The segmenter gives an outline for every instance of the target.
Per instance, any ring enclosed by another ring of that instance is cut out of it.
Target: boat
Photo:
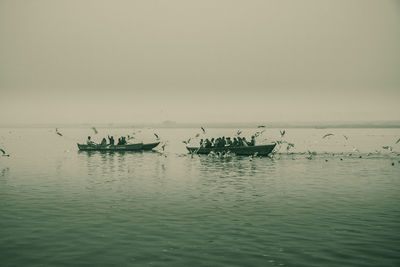
[[[140,143],[131,144],[119,145],[99,145],[77,144],[80,151],[142,151],[151,150],[157,146],[158,146],[160,142],[155,142],[157,143],[146,143],[148,144]]]
[[[143,144],[142,148],[140,149],[143,150],[151,150],[156,147],[161,143],[159,142],[154,142],[156,143],[151,143]]]
[[[221,152],[225,153],[228,152],[238,155],[244,155],[248,156],[250,155],[267,156],[272,152],[276,145],[277,144],[274,143],[265,145],[247,146],[234,146],[214,147],[210,148],[200,147],[186,147],[190,153],[201,154],[208,154],[212,152],[216,153]]]

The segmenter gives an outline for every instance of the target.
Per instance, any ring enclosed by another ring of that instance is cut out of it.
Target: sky
[[[246,1],[234,0],[145,0],[141,1],[105,0],[0,0],[0,124],[69,123],[154,123],[170,120],[180,122],[213,122],[346,121],[399,120],[400,112],[400,1],[388,0],[275,0]]]

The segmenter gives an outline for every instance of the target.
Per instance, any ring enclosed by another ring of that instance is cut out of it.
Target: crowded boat
[[[115,141],[113,136],[108,136],[108,138],[109,142],[107,144],[107,139],[105,138],[104,137],[100,143],[95,143],[91,138],[91,136],[88,136],[87,141],[87,145],[96,146],[100,145],[101,146],[114,146],[115,144]],[[118,138],[118,142],[116,145],[127,145],[128,143],[126,139],[127,138],[123,136]]]
[[[228,147],[242,147],[255,146],[255,137],[253,134],[250,141],[247,141],[245,137],[241,137],[239,136],[233,138],[229,137],[222,136],[222,137],[208,139],[201,139],[200,142],[200,147],[207,148]]]

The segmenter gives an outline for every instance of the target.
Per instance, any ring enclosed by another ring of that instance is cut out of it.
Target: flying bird
[[[383,149],[391,151],[394,149],[390,146],[382,146]]]
[[[2,156],[10,157],[9,156],[11,155],[7,154],[6,153],[3,149],[0,148],[0,153],[1,151],[3,155]]]
[[[326,134],[322,137],[323,139],[330,136],[333,136],[335,134],[329,133],[327,134]]]
[[[203,134],[206,134],[206,132],[204,128],[202,126],[201,129],[203,132]]]
[[[260,131],[262,132],[259,131],[254,134],[255,137],[257,137],[261,135],[266,131],[264,130]]]
[[[185,144],[188,145],[190,143],[191,139],[190,137],[188,140],[185,141],[181,141]]]
[[[396,142],[397,145],[400,141],[400,137]]]
[[[281,130],[280,133],[282,138],[285,134],[287,132],[285,130]]]
[[[165,149],[166,144],[163,144],[161,147],[163,152]]]
[[[238,137],[241,133],[242,133],[239,129],[237,132]]]
[[[258,128],[265,128],[267,126],[263,125],[259,125],[259,126],[256,127]]]
[[[56,128],[56,134],[60,135],[58,136],[63,136],[63,134],[58,131],[58,128]]]
[[[342,136],[347,140],[348,140],[348,137],[345,135]]]
[[[199,132],[198,134],[195,135],[196,138],[200,136]]]
[[[94,134],[98,134],[98,132],[96,128],[94,127],[92,127],[92,129],[94,132]]]
[[[158,141],[159,139],[159,137],[155,132],[154,135],[157,139]]]
[[[286,149],[288,153],[290,149],[294,147],[294,144],[292,143],[287,143],[287,146]]]

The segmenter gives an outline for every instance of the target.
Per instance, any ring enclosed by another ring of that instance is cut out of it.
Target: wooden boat
[[[140,143],[121,145],[97,145],[77,144],[80,151],[137,151],[150,150],[156,147],[160,142],[155,142],[157,143],[150,143],[146,144]]]
[[[258,154],[256,155],[261,156],[266,156],[272,152],[276,145],[277,144],[273,143],[271,144],[266,145],[248,146],[236,146],[214,147],[210,148],[198,147],[186,147],[190,153],[204,154],[208,154],[212,152],[216,153],[221,152],[230,152],[237,155],[246,155],[246,156]]]
[[[159,142],[154,142],[156,143],[151,143],[143,144],[142,148],[140,149],[143,150],[151,150],[156,147],[161,143]]]

